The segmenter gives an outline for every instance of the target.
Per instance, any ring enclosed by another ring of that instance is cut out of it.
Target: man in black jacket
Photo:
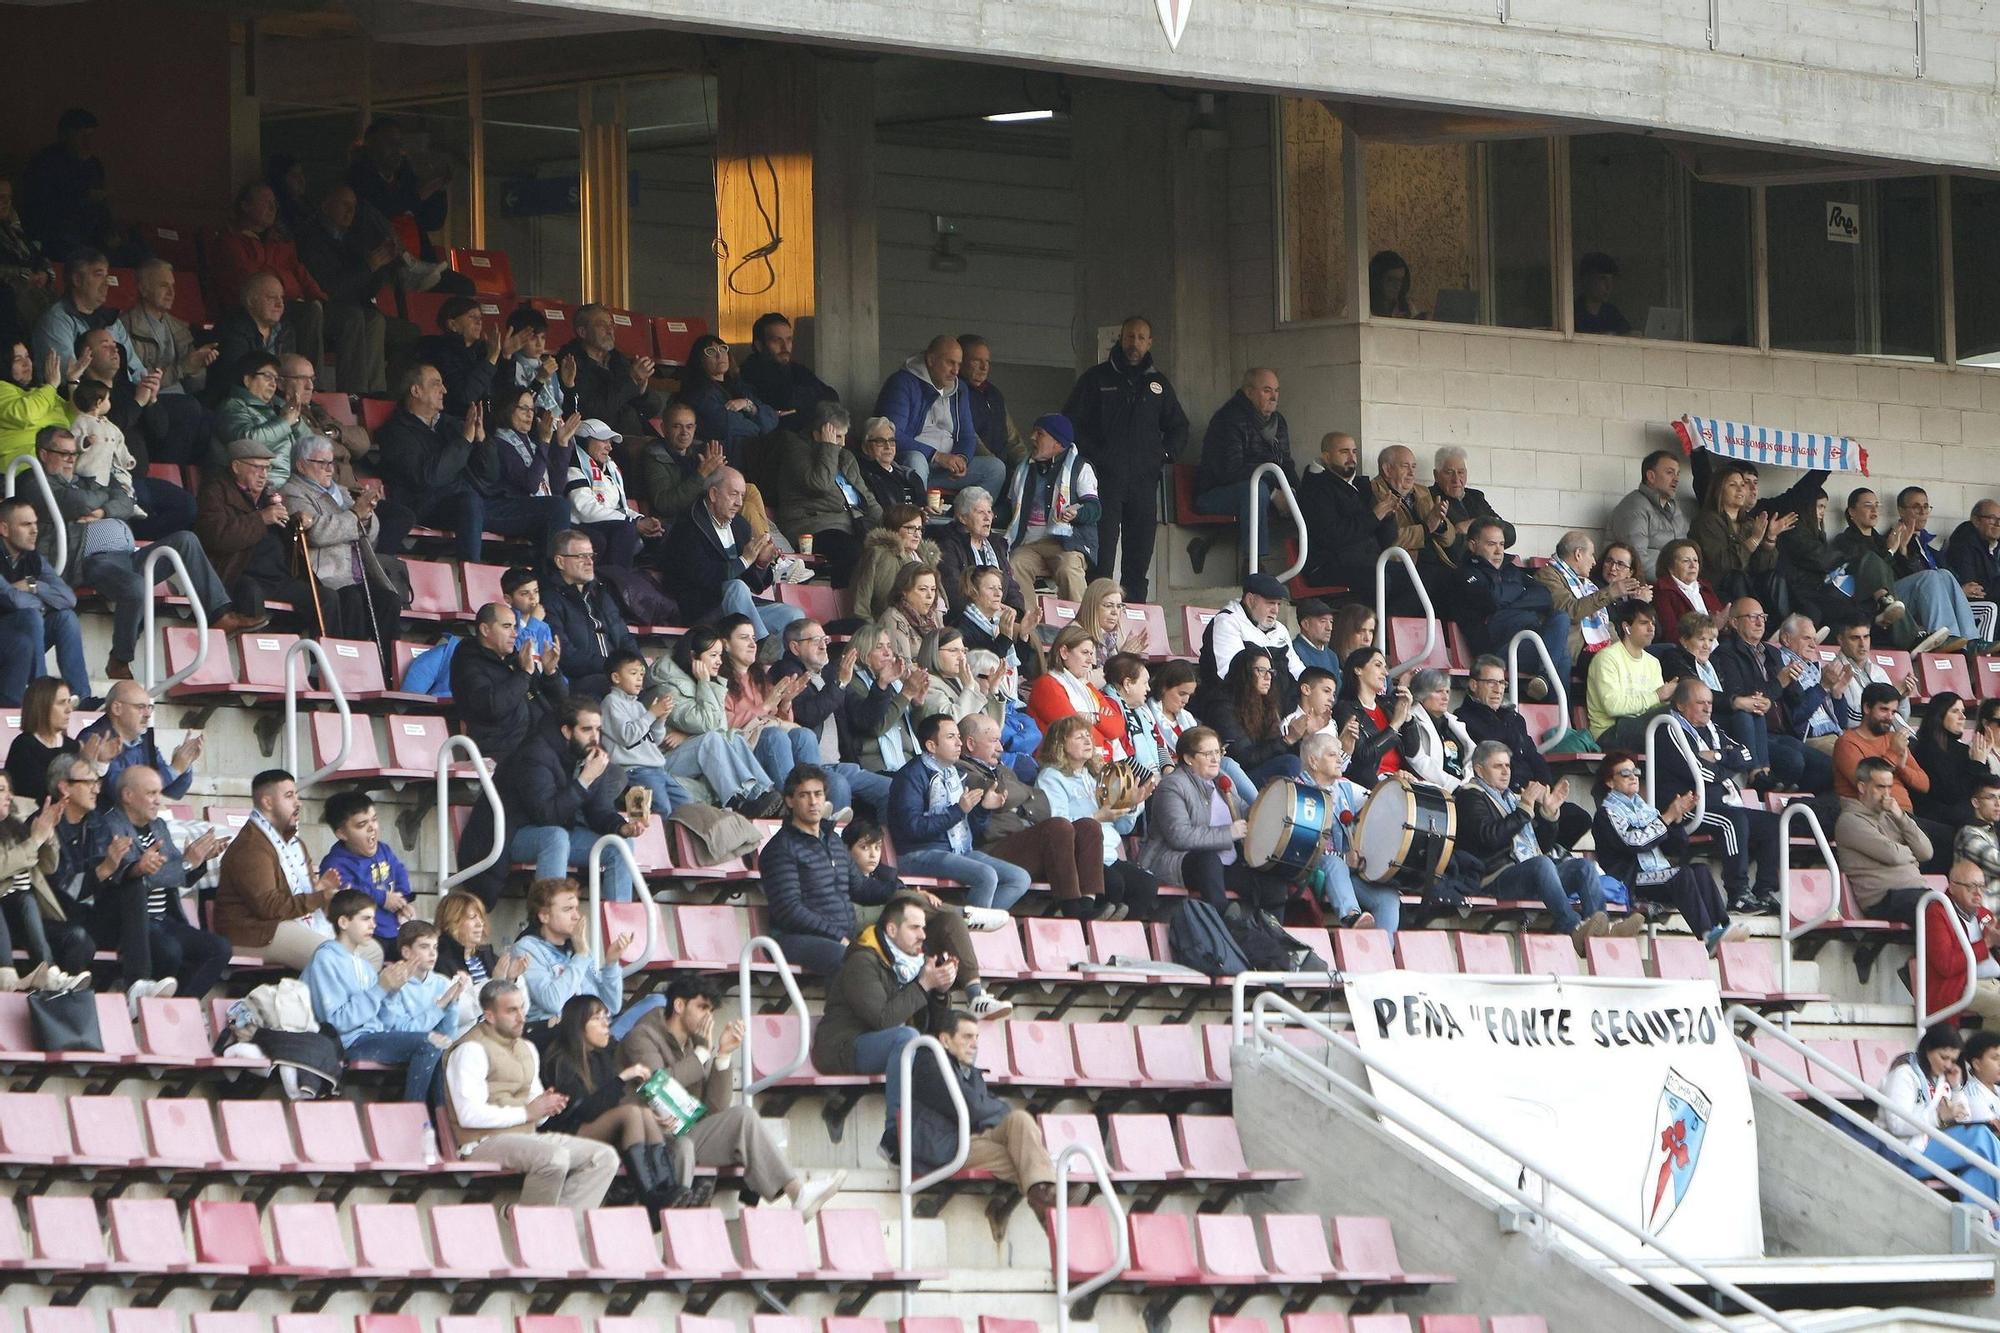
[[[1511,639],[1522,630],[1532,630],[1543,643],[1555,681],[1568,683],[1571,673],[1569,647],[1570,617],[1554,609],[1550,590],[1513,561],[1505,550],[1503,525],[1498,519],[1475,519],[1467,534],[1465,563],[1456,601],[1475,652],[1504,654]],[[1549,686],[1539,673],[1529,681],[1526,694],[1536,701],[1548,697]]]
[[[399,408],[376,434],[377,464],[392,499],[414,511],[418,523],[452,529],[456,536],[456,550],[462,560],[479,562],[487,513],[485,493],[498,477],[497,460],[486,440],[483,403],[462,419],[445,414],[446,382],[437,367],[418,362],[399,377]]]
[[[1254,367],[1246,375],[1241,388],[1212,416],[1204,436],[1194,506],[1198,513],[1236,516],[1240,526],[1247,529],[1253,508],[1250,485],[1251,474],[1265,462],[1277,464],[1296,489],[1298,480],[1291,455],[1288,424],[1278,409],[1279,383],[1275,370]],[[1259,488],[1260,543],[1255,557],[1260,561],[1268,551],[1276,483],[1266,480]],[[1189,550],[1198,574],[1208,546],[1206,538],[1195,538]]]
[[[650,388],[655,365],[652,357],[629,358],[616,347],[615,326],[610,310],[600,304],[588,303],[575,310],[575,338],[558,353],[561,382],[570,389],[568,409],[587,419],[603,420],[626,437],[643,438],[653,433],[648,420],[661,414],[666,398]]]
[[[566,705],[559,728],[544,727],[526,740],[495,776],[510,830],[505,862],[531,861],[536,880],[566,878],[574,868],[580,883],[587,875],[592,847],[602,835],[615,834],[631,840],[643,834],[646,825],[626,818],[619,805],[628,783],[624,769],[612,761],[602,743],[600,711],[596,703],[573,700]],[[623,857],[614,854],[605,856],[601,889],[607,901],[630,902],[635,890]]]
[[[838,401],[839,395],[794,357],[794,330],[791,321],[781,312],[769,312],[759,317],[753,325],[751,339],[754,349],[742,364],[740,376],[756,396],[782,418],[798,413],[808,414],[821,401]]]
[[[1506,703],[1506,666],[1500,657],[1488,654],[1474,660],[1465,687],[1465,696],[1455,712],[1475,746],[1490,739],[1507,745],[1512,756],[1511,778],[1516,790],[1531,779],[1553,788],[1557,779],[1520,712]],[[1559,843],[1573,847],[1591,828],[1591,815],[1573,803],[1565,803],[1557,817]]]
[[[443,301],[437,313],[437,331],[418,340],[415,350],[416,360],[437,367],[447,388],[443,409],[451,416],[465,417],[474,403],[487,403],[493,398],[497,367],[505,360],[511,369],[511,358],[533,335],[525,329],[503,333],[497,328],[489,338],[481,302],[474,297],[454,296]]]
[[[480,608],[473,636],[454,647],[450,665],[453,710],[464,733],[479,746],[484,757],[497,767],[509,759],[528,737],[552,730],[569,701],[559,670],[563,647],[557,638],[539,656],[525,637],[516,647],[517,612],[505,602],[491,602]],[[485,801],[476,802],[459,841],[459,864],[468,865],[482,859],[493,842],[492,811]],[[486,870],[462,883],[491,908],[504,888],[508,865],[504,857]]]
[[[1351,434],[1335,431],[1322,437],[1320,461],[1308,466],[1296,492],[1309,535],[1305,577],[1310,584],[1343,587],[1371,592],[1374,586],[1374,563],[1382,551],[1398,543],[1394,497],[1376,498],[1370,479],[1360,473],[1358,444]]]
[[[1010,1107],[988,1090],[978,1059],[980,1022],[969,1013],[953,1010],[938,1038],[950,1056],[951,1073],[967,1109],[971,1138],[964,1170],[991,1171],[999,1180],[1019,1187],[1045,1230],[1051,1225],[1048,1215],[1056,1205],[1053,1164],[1035,1119],[1024,1110]],[[912,1169],[925,1174],[952,1161],[958,1147],[956,1111],[936,1060],[918,1056],[909,1093]],[[987,1213],[997,1238],[1002,1235],[1011,1201],[1002,1196],[988,1206]]]
[[[1975,600],[2000,600],[2000,501],[1981,499],[1973,505],[1969,518],[1954,529],[1946,544],[1946,565],[1964,587],[1968,598]]]
[[[1833,773],[1830,756],[1807,746],[1793,734],[1784,700],[1787,686],[1795,683],[1801,673],[1788,667],[1778,648],[1764,638],[1770,621],[1762,604],[1753,597],[1738,598],[1726,611],[1725,627],[1711,659],[1721,686],[1721,697],[1729,702],[1720,725],[1750,750],[1758,767],[1770,767],[1772,780],[1783,788],[1819,792],[1831,790]]]
[[[539,581],[545,590],[544,615],[558,642],[562,644],[561,665],[565,681],[579,699],[601,700],[609,685],[607,661],[619,651],[639,652],[639,647],[608,589],[595,578],[595,555],[588,535],[573,528],[558,532],[551,544],[551,568]]]
[[[1107,360],[1083,372],[1072,389],[1063,411],[1076,429],[1078,447],[1098,475],[1101,510],[1098,556],[1089,576],[1106,578],[1116,566],[1128,601],[1145,602],[1158,518],[1157,505],[1162,467],[1184,450],[1190,425],[1170,381],[1155,367],[1150,351],[1154,337],[1148,320],[1134,315],[1125,320]],[[1124,549],[1122,564],[1118,555],[1122,531]]]
[[[757,625],[760,642],[804,614],[799,608],[784,603],[758,601],[751,594],[771,587],[776,549],[770,533],[753,540],[749,523],[740,515],[747,488],[742,473],[725,466],[712,475],[702,498],[674,523],[662,546],[659,565],[670,596],[674,597],[689,624],[728,614],[744,614]]]

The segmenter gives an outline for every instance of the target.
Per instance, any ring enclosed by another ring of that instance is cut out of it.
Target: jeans
[[[760,641],[782,631],[785,626],[805,615],[802,609],[783,602],[764,602],[755,598],[746,584],[739,580],[731,580],[723,586],[718,612],[723,615],[740,614],[749,618],[758,628],[757,636]]]
[[[885,1125],[881,1142],[891,1146],[897,1142],[896,1130],[902,1101],[902,1080],[900,1055],[901,1049],[920,1035],[915,1028],[906,1025],[865,1033],[856,1039],[854,1051],[854,1073],[885,1075]]]
[[[675,777],[698,777],[721,802],[747,791],[760,792],[774,785],[745,742],[734,732],[707,732],[689,738],[673,749],[666,752],[666,773]]]
[[[1193,501],[1196,513],[1212,515],[1235,515],[1241,528],[1247,533],[1251,521],[1252,507],[1250,482],[1246,480],[1200,492]],[[1268,477],[1259,483],[1259,541],[1256,556],[1260,560],[1269,554],[1276,481]]]
[[[592,849],[601,835],[585,827],[564,828],[550,825],[527,825],[516,829],[508,840],[508,861],[533,861],[536,879],[565,878],[573,867],[586,874]],[[614,902],[631,902],[634,896],[634,885],[623,858],[613,853],[604,857],[601,884],[603,899]],[[587,885],[583,874],[578,879]]]
[[[1956,578],[1946,570],[1924,570],[1904,577],[1893,584],[1895,595],[1904,602],[1916,625],[1924,630],[1945,629],[1960,638],[1977,638],[1977,629],[1969,602]]]
[[[896,864],[900,870],[911,874],[955,880],[965,886],[967,903],[972,906],[1008,910],[1028,893],[1031,882],[1029,874],[1019,867],[977,851],[962,854],[940,849],[898,852]]]
[[[1321,858],[1320,867],[1323,872],[1321,899],[1337,919],[1343,919],[1364,910],[1373,915],[1376,927],[1384,931],[1392,941],[1400,922],[1400,895],[1395,888],[1375,885],[1359,879],[1340,855],[1329,854]]]
[[[619,568],[629,568],[633,566],[641,545],[636,523],[625,518],[589,523],[579,523],[574,526],[588,536],[601,564]]]
[[[889,775],[867,771],[856,764],[843,761],[821,765],[828,776],[828,800],[833,810],[855,806],[857,801],[874,811],[879,822],[893,781]]]
[[[1487,884],[1488,891],[1501,899],[1538,899],[1546,905],[1554,916],[1558,930],[1566,934],[1574,930],[1584,918],[1604,910],[1605,903],[1595,862],[1576,857],[1557,862],[1545,855],[1538,855],[1508,867]],[[1582,916],[1568,904],[1572,893],[1582,901]]]
[[[1237,793],[1246,805],[1253,801],[1258,793],[1259,786],[1234,758],[1225,755],[1221,761],[1223,774],[1229,777]]]
[[[971,486],[980,486],[996,497],[1004,493],[1008,469],[1003,462],[990,456],[969,458],[964,476],[958,478],[941,468],[932,471],[930,456],[919,450],[904,450],[898,456],[898,461],[913,470],[928,488],[954,491]]]
[[[1508,643],[1523,629],[1533,630],[1546,649],[1557,680],[1567,689],[1572,675],[1572,663],[1568,647],[1571,619],[1565,612],[1501,611],[1490,617],[1485,625],[1482,651],[1505,657]],[[1523,654],[1523,674],[1539,676],[1544,673],[1536,654]]]
[[[0,613],[0,706],[19,707],[30,679],[41,674],[48,648],[56,650],[59,673],[79,700],[95,695],[85,660],[78,617],[73,609],[56,610],[38,606]]]
[[[110,551],[91,555],[82,562],[81,574],[112,606],[114,616],[110,658],[124,664],[133,661],[143,610],[151,592],[144,584],[142,570],[147,552]],[[174,550],[184,562],[197,599],[211,622],[232,607],[231,599],[193,532],[179,531],[163,537],[154,544]],[[172,570],[164,560],[155,567],[157,577],[170,577]]]
[[[476,542],[483,531],[492,531],[502,535],[526,538],[533,542],[538,553],[548,552],[555,534],[569,527],[571,516],[567,502],[559,496],[531,496],[505,495],[489,497],[475,491],[473,510],[477,517],[471,533]],[[460,533],[461,547],[465,537]]]
[[[775,787],[781,788],[793,768],[799,765],[819,765],[821,759],[817,735],[802,727],[785,728],[767,724],[753,747],[753,752]],[[832,808],[838,810],[843,803],[834,803]],[[834,794],[829,790],[829,801]]]
[[[634,766],[625,768],[628,783],[648,789],[654,795],[654,809],[656,813],[664,814],[692,801],[691,795],[669,775],[665,767],[649,766]]]
[[[842,966],[848,947],[836,939],[821,935],[808,935],[774,932],[774,938],[783,951],[788,962],[798,965],[809,976],[830,977],[836,974]]]
[[[1969,1165],[1961,1155],[1933,1140],[1927,1140],[1922,1154],[1925,1158],[1962,1178],[1967,1184],[1993,1198],[2000,1199],[2000,1165],[1989,1165],[1983,1169]],[[1989,1126],[1982,1124],[1968,1125],[1956,1124],[1942,1129],[1947,1137],[1987,1164],[2000,1164],[2000,1138]]]
[[[404,1031],[380,1031],[359,1036],[343,1047],[347,1060],[367,1060],[385,1064],[406,1066],[404,1101],[428,1104],[434,1078],[444,1051],[431,1041],[428,1033]]]

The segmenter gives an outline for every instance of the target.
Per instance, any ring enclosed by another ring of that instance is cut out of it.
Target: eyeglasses
[[[814,644],[828,642],[830,637],[822,632],[821,634],[805,636],[794,641],[803,644]]]
[[[1629,778],[1637,778],[1639,774],[1635,768],[1625,767],[1612,772],[1609,776],[1614,780],[1621,780]]]
[[[899,527],[898,531],[908,533],[912,532],[920,534],[923,530],[923,525],[920,521],[903,525]]]
[[[254,380],[265,381],[276,381],[281,377],[274,371],[266,369],[255,372],[249,377]]]
[[[332,467],[335,461],[330,457],[316,458],[307,458],[299,460],[301,466],[321,466]]]
[[[1269,665],[1252,666],[1252,674],[1261,677],[1269,677],[1274,675],[1274,668]]]
[[[897,441],[893,435],[884,436],[880,435],[865,436],[865,443],[870,444],[892,444]]]
[[[1986,886],[1984,882],[1970,882],[1954,879],[1948,881],[1950,887],[1984,892]]]
[[[1608,569],[1617,568],[1630,568],[1631,564],[1630,560],[1610,558],[1607,557],[1602,563],[1604,568]]]
[[[1201,758],[1220,758],[1222,750],[1216,747],[1205,747],[1192,752],[1192,757]]]
[[[75,458],[80,456],[80,450],[74,449],[66,450],[46,449],[42,451],[45,456],[52,458]]]
[[[556,558],[579,560],[594,562],[595,555],[593,550],[584,550],[564,553]]]

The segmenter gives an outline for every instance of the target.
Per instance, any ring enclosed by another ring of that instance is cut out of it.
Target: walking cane
[[[315,637],[324,639],[327,635],[327,628],[318,580],[315,576],[305,528],[297,515],[288,521],[292,535],[294,568],[309,590],[317,633]]]

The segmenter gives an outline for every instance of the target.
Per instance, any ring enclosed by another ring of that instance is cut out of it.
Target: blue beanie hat
[[[1075,445],[1075,433],[1073,425],[1067,416],[1061,413],[1050,413],[1037,418],[1034,424],[1034,429],[1045,431],[1060,442],[1066,449]]]

